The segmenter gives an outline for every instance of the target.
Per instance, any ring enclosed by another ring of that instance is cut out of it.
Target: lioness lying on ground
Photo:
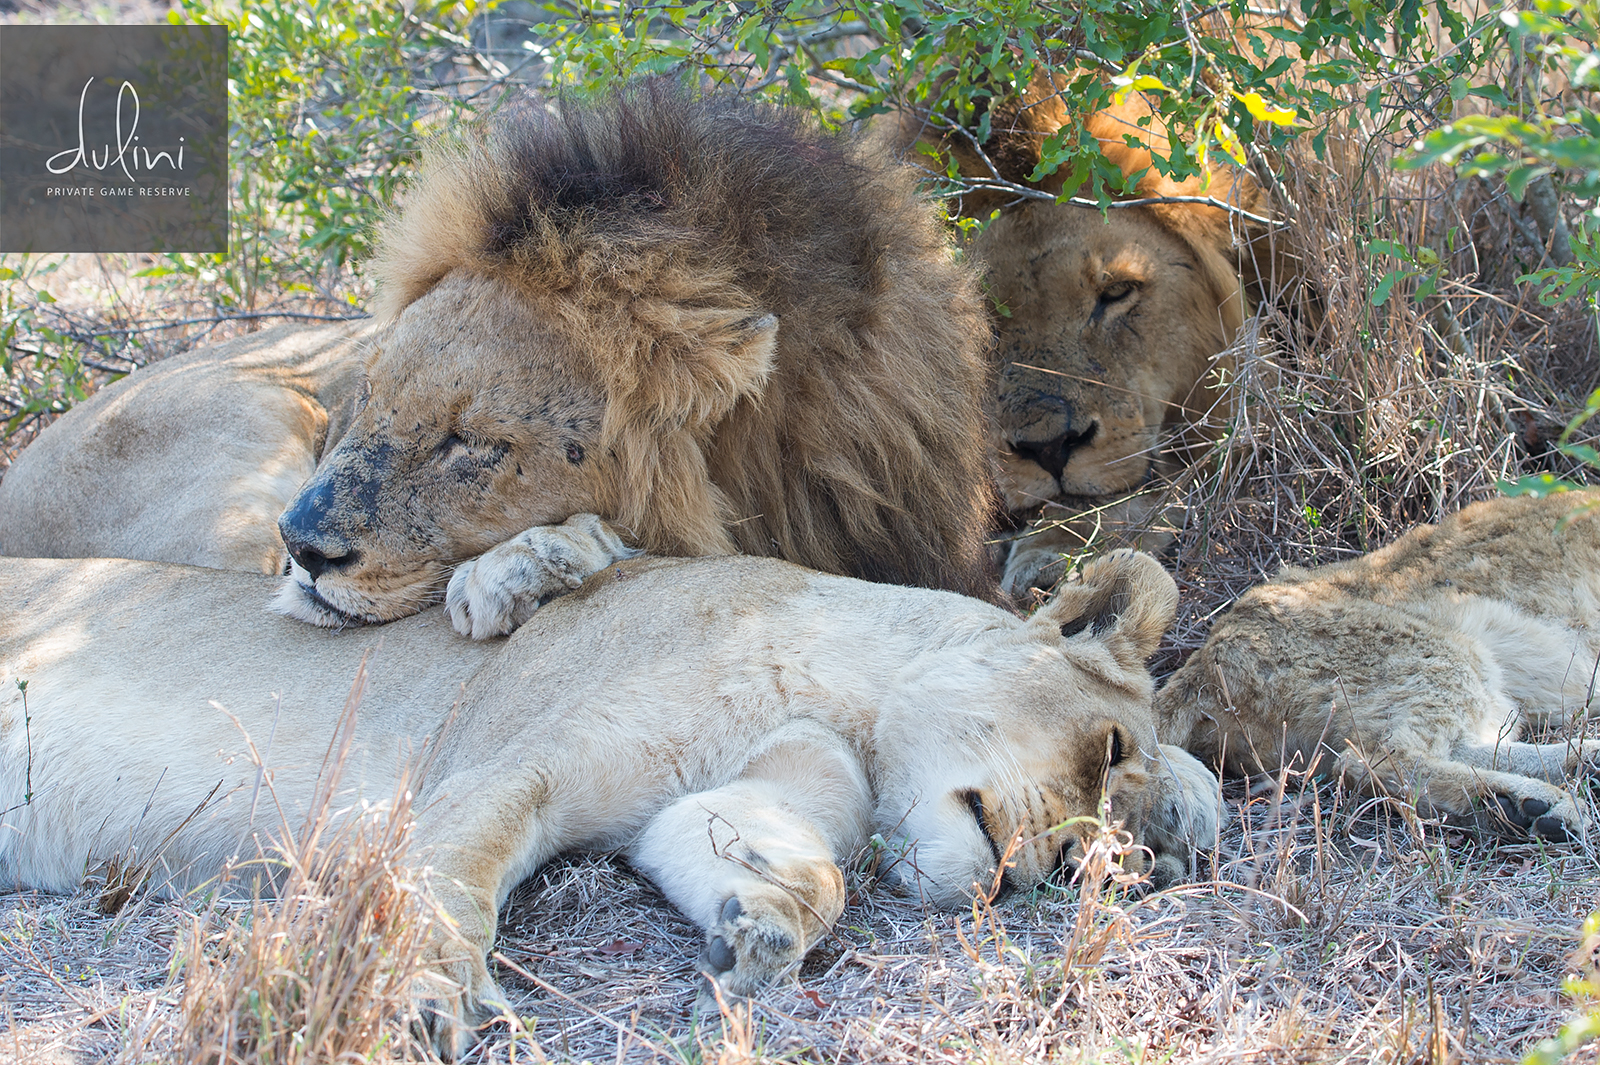
[[[392,796],[404,757],[429,749],[431,767],[416,796],[416,843],[432,867],[431,885],[467,944],[438,943],[435,964],[463,990],[440,1008],[435,1039],[447,1053],[503,1001],[484,964],[498,909],[517,882],[561,850],[619,848],[709,935],[701,964],[729,993],[753,993],[794,965],[842,912],[845,891],[839,864],[879,832],[901,856],[887,872],[938,905],[954,905],[995,883],[999,857],[1009,854],[1003,881],[1021,889],[1038,883],[1072,855],[1103,797],[1140,847],[1127,861],[1165,881],[1184,871],[1192,839],[1209,839],[1217,824],[1216,780],[1183,751],[1157,746],[1146,661],[1175,613],[1176,585],[1149,556],[1126,553],[1101,560],[1030,619],[952,593],[869,584],[763,559],[628,560],[591,578],[578,592],[547,605],[507,641],[471,644],[444,637],[449,624],[437,610],[383,628],[332,634],[259,613],[272,579],[123,560],[0,560],[0,850],[0,883],[66,891],[111,854],[158,855],[180,886],[201,881],[308,808],[361,656],[374,649],[345,779],[372,799]],[[273,796],[260,798],[246,736],[263,752]]]
[[[1573,722],[1589,713],[1600,656],[1600,514],[1578,512],[1600,501],[1600,491],[1503,499],[1472,505],[1435,526],[1420,526],[1386,547],[1354,560],[1311,570],[1286,567],[1277,580],[1252,589],[1216,622],[1207,641],[1156,696],[1161,736],[1232,773],[1274,772],[1285,766],[1342,777],[1368,792],[1412,798],[1419,813],[1510,835],[1527,831],[1557,840],[1581,834],[1586,822],[1560,781],[1600,760],[1600,739],[1543,744],[1518,742],[1528,724]]]
[[[289,560],[276,524],[282,510],[312,475],[326,447],[338,441],[356,411],[371,322],[318,327],[281,326],[174,355],[104,387],[51,424],[18,456],[0,481],[0,555],[24,557],[126,557],[274,574],[284,573]]]

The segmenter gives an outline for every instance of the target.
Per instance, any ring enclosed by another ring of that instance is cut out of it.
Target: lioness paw
[[[746,890],[725,900],[716,923],[708,932],[708,938],[700,960],[700,969],[725,992],[735,995],[751,995],[772,984],[802,960],[812,941],[823,932],[817,921],[804,911],[803,905],[789,893],[773,886],[763,890]]]
[[[587,577],[620,560],[635,557],[639,552],[626,546],[616,532],[594,514],[578,514],[559,525],[534,527],[457,567],[447,587],[446,604],[455,630],[478,641],[509,633],[528,620],[537,608],[553,597],[579,587]]]
[[[445,958],[438,944],[433,948],[427,974],[417,980],[412,1037],[446,1063],[455,1061],[478,1041],[477,1031],[498,1016],[514,1015],[506,995],[489,973],[481,957],[463,958],[458,955],[463,944],[451,943],[446,949],[456,956]]]
[[[1031,587],[1047,591],[1061,581],[1069,571],[1070,560],[1058,551],[1032,547],[1022,540],[1012,550],[1005,566],[1001,581],[1002,591],[1015,598],[1025,597]]]

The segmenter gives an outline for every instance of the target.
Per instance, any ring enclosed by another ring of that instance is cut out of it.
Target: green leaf
[[[1511,100],[1499,86],[1491,84],[1487,85],[1474,86],[1468,90],[1468,95],[1484,99],[1501,107],[1508,107],[1512,106]]]
[[[1524,496],[1544,497],[1565,492],[1577,490],[1584,486],[1574,482],[1560,478],[1548,473],[1520,477],[1513,481],[1496,481],[1496,487],[1504,495],[1509,497]]]
[[[1365,245],[1367,252],[1374,255],[1389,255],[1407,262],[1415,261],[1411,249],[1400,243],[1385,239],[1374,239]]]
[[[1558,450],[1562,453],[1579,460],[1592,467],[1600,468],[1600,452],[1590,445],[1574,444],[1565,444],[1559,446]]]
[[[1505,179],[1508,193],[1518,202],[1522,201],[1527,185],[1540,176],[1548,172],[1547,168],[1532,166],[1517,166],[1505,175]]]
[[[1376,307],[1382,307],[1390,297],[1391,291],[1397,282],[1411,273],[1411,271],[1398,269],[1390,271],[1383,276],[1375,287],[1370,297],[1371,304]]]

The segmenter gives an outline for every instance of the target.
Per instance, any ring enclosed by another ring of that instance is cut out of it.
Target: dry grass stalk
[[[422,1059],[408,1035],[414,981],[422,975],[421,957],[433,933],[436,915],[423,883],[409,866],[412,826],[412,778],[406,778],[389,801],[341,810],[339,784],[349,753],[349,738],[367,678],[362,663],[323,775],[323,786],[298,831],[289,832],[252,862],[239,865],[230,875],[254,884],[255,896],[243,913],[213,904],[194,916],[178,961],[183,979],[175,1053],[181,1060],[229,1065],[293,1065],[325,1062]],[[262,898],[261,887],[276,884],[276,899]]]
[[[1374,139],[1357,160],[1316,159],[1308,147],[1297,148],[1290,174],[1301,221],[1282,240],[1296,276],[1267,280],[1261,309],[1230,351],[1236,365],[1224,402],[1208,415],[1222,438],[1211,459],[1171,491],[1187,515],[1174,559],[1183,595],[1179,622],[1157,667],[1164,673],[1202,642],[1211,619],[1247,588],[1274,575],[1281,564],[1316,565],[1353,556],[1389,542],[1418,522],[1433,521],[1471,502],[1498,494],[1497,482],[1547,470],[1583,479],[1583,468],[1552,450],[1553,439],[1599,381],[1587,315],[1577,308],[1538,308],[1524,287],[1497,285],[1488,252],[1470,239],[1478,217],[1507,208],[1481,195],[1477,185],[1438,171],[1398,174],[1390,169],[1393,149]],[[1448,267],[1439,294],[1415,302],[1402,282],[1381,307],[1368,298],[1385,264],[1364,250],[1362,242],[1378,234],[1408,247],[1434,247]]]

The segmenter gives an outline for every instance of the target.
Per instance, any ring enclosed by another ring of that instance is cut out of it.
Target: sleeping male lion
[[[788,972],[840,915],[845,899],[840,863],[881,832],[901,856],[886,872],[934,903],[951,907],[995,883],[997,859],[1009,853],[1002,881],[1020,889],[1039,883],[1082,844],[1072,819],[1095,815],[1103,796],[1139,846],[1129,863],[1167,881],[1184,872],[1191,842],[1216,831],[1216,780],[1185,752],[1156,745],[1146,660],[1175,613],[1175,584],[1150,557],[1126,552],[1100,561],[1029,620],[954,593],[863,583],[756,557],[624,561],[542,609],[508,641],[469,644],[441,638],[449,622],[436,610],[372,631],[329,634],[258,613],[271,578],[129,561],[0,559],[0,800],[0,882],[63,892],[111,854],[158,855],[179,886],[199,882],[309,807],[358,662],[373,651],[344,781],[379,801],[394,795],[401,762],[429,747],[432,764],[416,795],[416,839],[436,895],[467,943],[438,942],[434,962],[462,992],[439,1005],[434,1038],[447,1054],[504,1001],[485,965],[498,909],[517,882],[562,850],[619,849],[708,933],[701,966],[731,994],[752,993]],[[246,736],[264,753],[273,795],[259,796]]]
[[[1413,798],[1419,813],[1506,834],[1532,833],[1558,840],[1582,834],[1586,821],[1561,781],[1600,762],[1600,740],[1537,744],[1520,740],[1529,724],[1570,723],[1589,714],[1600,657],[1600,513],[1578,513],[1579,505],[1600,503],[1600,491],[1507,499],[1474,504],[1434,526],[1419,526],[1393,543],[1358,559],[1310,570],[1286,567],[1275,581],[1253,588],[1216,622],[1207,641],[1157,694],[1160,735],[1232,773],[1272,772],[1286,766],[1344,778],[1367,792]]]
[[[278,603],[286,614],[319,624],[390,620],[438,600],[446,582],[457,627],[480,638],[505,632],[544,598],[621,556],[622,543],[668,555],[768,554],[843,575],[982,594],[988,587],[981,537],[991,501],[981,417],[983,321],[974,278],[956,263],[929,206],[915,195],[912,176],[816,129],[803,114],[728,99],[694,98],[647,81],[600,103],[510,109],[458,142],[435,145],[379,243],[380,317],[390,321],[368,366],[369,399],[279,522],[295,568]],[[598,514],[612,525],[562,523],[575,514]]]
[[[349,386],[360,407],[336,439],[310,438],[297,408],[282,422],[285,447],[321,456],[316,477],[282,495],[281,534],[296,565],[278,603],[287,614],[323,625],[389,621],[440,600],[458,562],[489,553],[459,574],[451,600],[462,629],[481,637],[506,631],[544,597],[619,557],[622,543],[663,555],[767,554],[843,575],[986,595],[993,587],[982,542],[994,503],[981,403],[988,330],[973,271],[959,264],[913,173],[846,138],[824,134],[802,113],[717,97],[694,98],[647,81],[600,102],[517,106],[426,151],[417,180],[380,234],[378,328],[363,341],[365,382]],[[65,417],[28,450],[1,487],[0,550],[65,555],[31,535],[64,479],[89,479],[94,488],[73,495],[82,525],[107,530],[101,551],[74,538],[72,551],[202,563],[194,553],[139,550],[97,514],[181,514],[184,494],[120,492],[70,459],[80,439],[104,437],[110,402],[84,417]],[[199,439],[184,451],[204,455],[215,433],[193,405],[259,404],[270,420],[281,399],[223,388],[220,380],[184,404],[152,404],[129,382],[114,386],[122,455],[165,433]],[[220,439],[211,452],[230,480],[255,480],[279,444],[237,461]],[[166,485],[184,470],[151,450]],[[209,478],[195,494],[226,501]],[[608,522],[558,525],[583,513]],[[163,377],[159,364],[129,381]]]

